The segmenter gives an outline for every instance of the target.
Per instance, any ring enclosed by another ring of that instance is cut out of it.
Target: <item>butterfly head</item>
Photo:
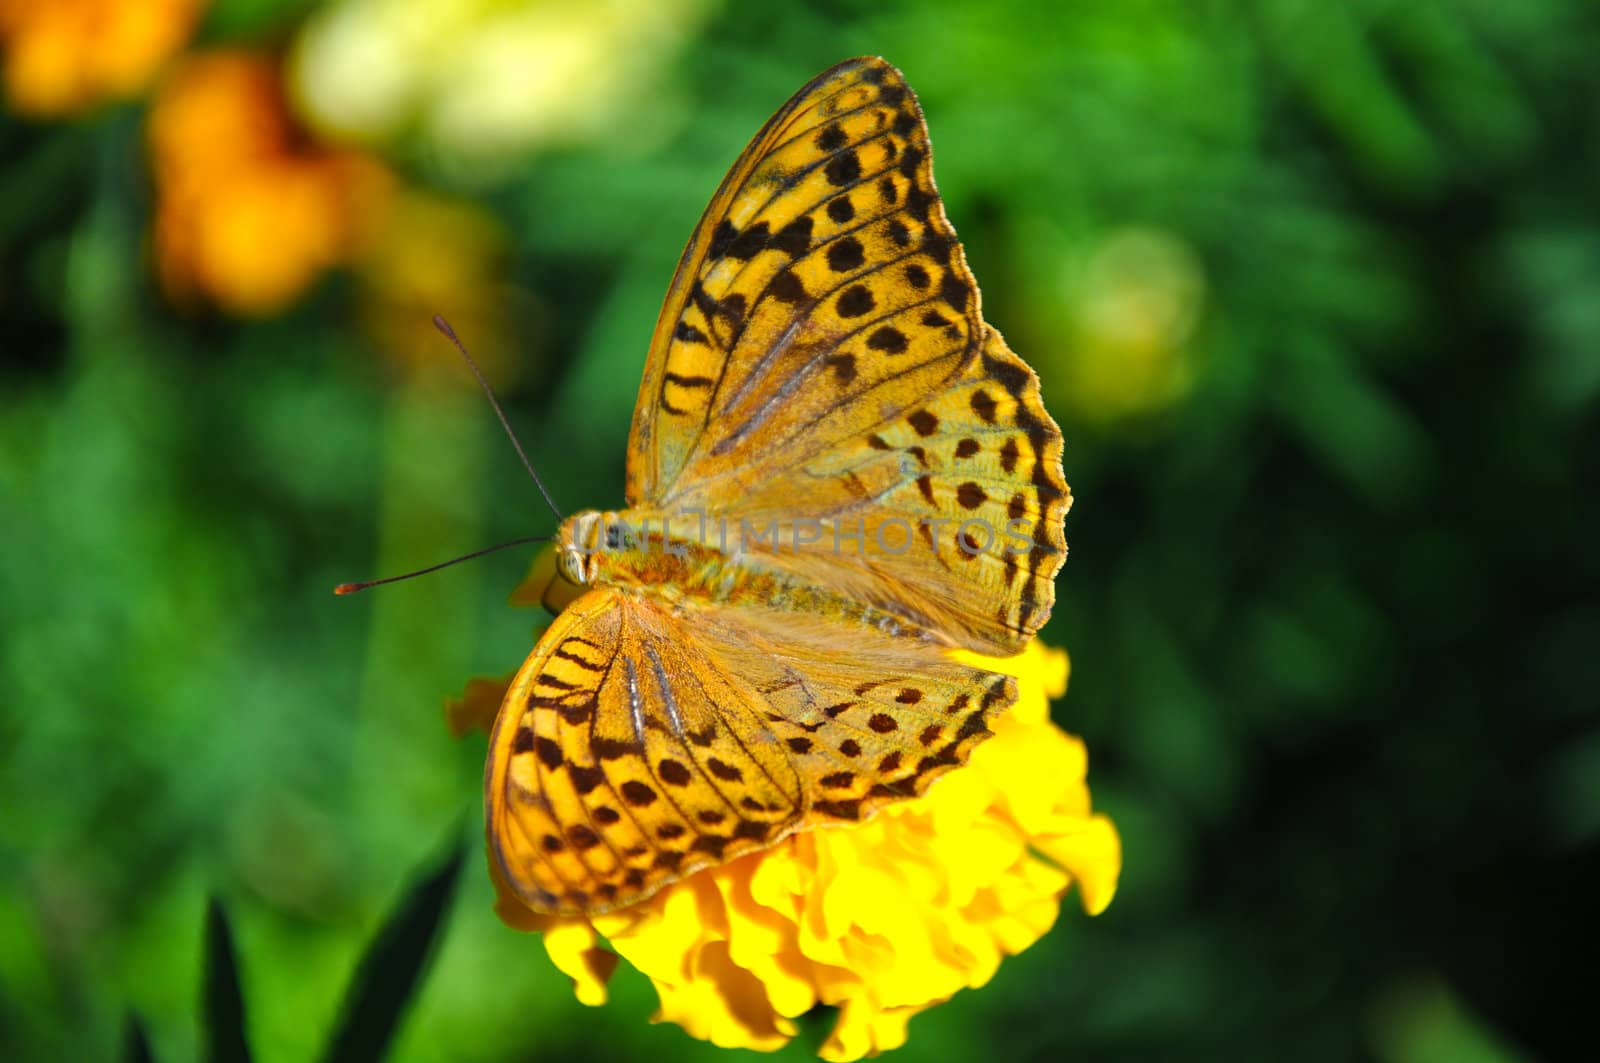
[[[572,515],[563,524],[557,536],[557,558],[562,574],[573,583],[583,586],[593,585],[607,568],[607,559],[639,548],[639,533],[621,514],[609,511],[586,510]]]

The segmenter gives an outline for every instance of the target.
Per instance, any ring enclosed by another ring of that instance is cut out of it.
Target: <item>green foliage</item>
[[[614,506],[643,353],[681,244],[729,162],[772,109],[811,75],[851,53],[881,53],[905,70],[928,113],[941,188],[983,288],[987,316],[1034,365],[1067,437],[1071,551],[1046,639],[1073,652],[1073,685],[1056,718],[1089,743],[1091,789],[1124,834],[1126,871],[1117,901],[1095,921],[1065,907],[1060,927],[981,989],[915,1020],[900,1060],[980,1057],[1386,1060],[1583,1058],[1600,866],[1600,557],[1593,548],[1600,432],[1600,9],[1579,0],[1075,4],[726,5],[648,91],[651,123],[545,149],[487,177],[410,146],[395,152],[407,180],[483,204],[510,233],[502,287],[517,378],[502,396],[558,502]],[[502,604],[524,560],[504,555],[348,600],[329,595],[333,583],[415,567],[501,539],[549,531],[547,514],[441,340],[436,371],[404,368],[361,327],[359,285],[336,275],[279,317],[252,321],[171,306],[153,280],[142,103],[55,125],[0,119],[0,676],[0,1054],[7,1058],[253,1058],[701,1059],[713,1050],[650,1018],[649,985],[624,967],[605,1010],[580,1007],[535,940],[500,926],[481,864],[428,860],[439,836],[478,815],[484,741],[448,737],[438,704],[472,675],[505,675],[526,655],[533,619]],[[224,4],[206,39],[268,44],[295,27],[304,3]],[[380,914],[426,865],[388,922]]]
[[[418,876],[399,905],[375,935],[360,960],[322,1057],[332,1063],[352,1063],[383,1059],[427,967],[462,864],[459,847],[439,866]],[[201,1022],[205,1059],[211,1063],[250,1063],[252,1054],[236,943],[225,908],[213,898],[207,905]],[[126,1025],[122,1058],[129,1063],[149,1063],[154,1057],[142,1021],[131,1015]]]
[[[329,1063],[352,1063],[384,1059],[397,1026],[419,984],[462,865],[461,851],[457,849],[435,870],[420,878],[369,946],[345,1000],[337,1028],[323,1057]]]

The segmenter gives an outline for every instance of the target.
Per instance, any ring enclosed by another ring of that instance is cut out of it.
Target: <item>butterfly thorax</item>
[[[811,580],[781,562],[785,541],[781,533],[699,512],[675,513],[642,509],[619,511],[584,510],[566,519],[556,539],[558,563],[565,578],[582,587],[611,587],[676,606],[701,604],[746,606],[814,616],[831,616],[866,624],[891,635],[929,636],[913,618],[879,607]]]

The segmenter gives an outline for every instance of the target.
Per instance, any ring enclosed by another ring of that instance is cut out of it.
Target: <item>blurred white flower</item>
[[[661,70],[700,28],[714,0],[526,0],[336,0],[310,17],[293,49],[289,77],[307,120],[331,136],[371,142],[413,134],[446,161],[470,165],[502,163],[540,146],[590,138],[600,132],[618,128],[627,139],[650,134],[653,123],[629,120],[634,109],[656,104]]]

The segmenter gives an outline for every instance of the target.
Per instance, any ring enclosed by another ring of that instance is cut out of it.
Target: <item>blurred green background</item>
[[[795,88],[842,57],[880,53],[903,69],[928,113],[943,192],[995,324],[1035,367],[1067,439],[1071,553],[1045,639],[1073,653],[1073,684],[1055,719],[1089,743],[1093,794],[1124,835],[1126,872],[1112,908],[1090,921],[1069,903],[1056,930],[982,988],[916,1019],[901,1058],[1532,1060],[1590,1058],[1600,904],[1600,503],[1600,7],[1577,0],[1490,0],[1021,3],[573,4],[407,0],[6,3],[0,2],[8,106],[0,119],[0,664],[0,1056],[115,1059],[136,1021],[159,1060],[196,1058],[208,897],[230,916],[251,1045],[264,1061],[313,1059],[327,1042],[362,951],[401,898],[454,851],[466,854],[427,969],[393,1046],[399,1060],[703,1058],[717,1051],[649,1018],[649,983],[624,966],[608,1008],[582,1008],[536,942],[499,924],[478,848],[483,737],[450,738],[439,705],[471,675],[504,675],[522,661],[539,618],[503,604],[528,555],[509,553],[355,599],[334,599],[333,583],[414,567],[552,523],[462,368],[427,322],[441,311],[478,350],[554,495],[568,509],[621,502],[624,444],[648,337],[683,240],[736,152]],[[819,1023],[782,1054],[806,1059],[823,1034]]]

